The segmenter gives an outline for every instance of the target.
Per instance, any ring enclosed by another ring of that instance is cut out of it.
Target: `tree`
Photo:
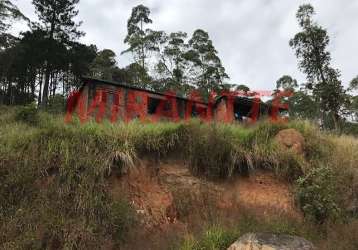
[[[225,71],[217,52],[212,42],[209,37],[208,33],[203,30],[199,29],[193,32],[192,38],[189,41],[190,50],[184,55],[185,59],[192,62],[195,67],[192,72],[193,78],[193,84],[201,91],[204,96],[208,96],[211,91],[220,91],[220,85],[222,85],[224,79],[229,78]]]
[[[0,0],[0,49],[5,49],[3,48],[9,47],[9,45],[14,38],[13,36],[7,33],[8,30],[11,26],[13,20],[21,19],[25,20],[29,22],[29,19],[24,16],[17,7],[17,6],[13,4],[10,0]]]
[[[288,91],[286,90],[293,91],[298,87],[297,80],[292,78],[292,77],[288,75],[284,75],[276,81],[276,89],[279,90],[283,90]]]
[[[186,42],[187,33],[178,31],[180,32],[174,32],[167,35],[163,32],[161,32],[161,39],[158,39],[158,55],[159,59],[157,64],[155,68],[156,72],[160,75],[160,80],[158,80],[162,82],[161,88],[166,90],[169,89],[176,91],[177,94],[182,95],[187,94],[189,88],[188,83],[188,71],[189,65],[188,61],[184,58],[184,54],[187,52],[188,46]]]
[[[298,88],[297,80],[292,77],[288,75],[284,75],[276,81],[276,88],[274,91],[273,95],[277,94],[277,92],[282,91],[288,91],[292,93],[292,95],[284,98],[283,102],[287,103],[289,107],[289,114],[291,118],[295,118],[315,120],[319,115],[319,105],[309,93],[309,90],[299,89]]]
[[[127,29],[128,33],[124,41],[126,43],[130,46],[128,49],[122,52],[123,53],[131,52],[134,56],[136,61],[140,63],[143,69],[146,65],[145,62],[149,48],[148,43],[149,42],[148,37],[148,32],[150,31],[144,29],[144,25],[147,24],[152,23],[152,20],[149,18],[150,12],[149,8],[143,5],[138,5],[132,9],[131,15],[127,23]]]
[[[92,76],[100,79],[109,80],[113,80],[113,73],[117,63],[115,59],[116,55],[112,50],[108,49],[104,49],[104,50],[98,52],[97,55],[91,64],[90,68],[91,74]]]
[[[295,118],[307,119],[312,120],[316,120],[319,115],[319,106],[317,102],[315,102],[314,98],[306,92],[301,90],[299,90],[294,92],[292,96],[288,98],[289,112],[290,117]]]
[[[358,90],[358,74],[356,77],[352,79],[349,86],[349,90]]]
[[[94,45],[89,45],[89,46],[76,42],[72,42],[68,53],[69,55],[69,63],[70,61],[69,69],[73,76],[74,80],[72,84],[70,83],[67,84],[67,90],[64,85],[63,88],[64,92],[68,93],[71,89],[71,87],[79,87],[80,83],[80,77],[84,75],[90,74],[92,64],[95,59],[97,55],[97,47]]]
[[[73,19],[77,16],[78,12],[75,7],[79,2],[79,0],[34,0],[32,1],[41,22],[41,28],[47,32],[48,44],[46,56],[46,62],[45,79],[41,104],[42,107],[46,107],[48,102],[48,97],[50,77],[54,69],[54,63],[53,61],[56,48],[56,41],[60,41],[65,44],[67,44],[84,34],[77,30],[81,23],[76,23]]]
[[[39,73],[38,69],[44,66],[44,49],[46,45],[45,32],[38,30],[33,30],[21,34],[21,36],[13,46],[4,50],[0,55],[0,64],[1,62],[0,78],[3,82],[4,93],[5,97],[2,103],[11,104],[25,104],[33,101],[35,96],[37,74]]]
[[[145,68],[144,68],[139,64],[135,63],[131,63],[131,64],[122,69],[116,69],[113,76],[113,80],[118,81],[120,81],[133,86],[140,87],[147,87],[143,85],[143,79],[145,83],[146,82],[150,82],[153,80],[152,79],[148,74]]]
[[[250,90],[251,89],[247,86],[243,84],[239,84],[241,85],[237,85],[235,88],[235,91],[242,91],[246,93],[248,93]]]
[[[324,117],[331,117],[335,128],[337,129],[340,117],[340,111],[344,101],[344,92],[340,79],[339,81],[340,74],[338,70],[331,67],[330,64],[331,59],[330,54],[327,50],[327,46],[329,42],[329,38],[325,29],[324,29],[312,20],[312,17],[315,13],[313,7],[308,4],[300,6],[296,15],[297,18],[302,31],[296,34],[293,39],[290,40],[289,44],[295,51],[296,55],[299,60],[299,68],[306,74],[308,82],[305,87],[308,89],[312,89],[315,100],[320,105],[321,121],[328,120]],[[324,124],[326,128],[331,127],[327,122]]]
[[[358,122],[358,95],[354,95],[354,93],[350,94],[347,94],[347,98],[346,109],[347,113],[351,116],[351,120],[357,122]],[[358,76],[357,76],[351,80],[348,90],[352,92],[358,90]]]

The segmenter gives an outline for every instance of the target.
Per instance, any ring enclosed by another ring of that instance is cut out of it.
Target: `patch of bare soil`
[[[238,177],[229,182],[224,184],[225,188],[224,197],[224,205],[229,206],[237,204],[259,211],[264,215],[273,212],[280,212],[295,218],[301,218],[301,214],[295,206],[294,197],[291,191],[291,185],[280,180],[271,173],[266,171],[257,171],[257,172],[247,177]]]
[[[196,220],[201,225],[205,224],[206,217],[211,211],[231,213],[235,213],[238,206],[244,206],[261,215],[280,212],[301,218],[300,214],[294,205],[294,201],[289,184],[282,182],[269,172],[258,172],[248,177],[236,177],[224,182],[214,182],[193,176],[185,165],[181,163],[162,163],[158,164],[148,161],[142,161],[137,168],[130,170],[128,174],[120,177],[112,176],[109,182],[110,191],[115,199],[127,198],[132,204],[140,218],[141,224],[140,229],[130,244],[131,249],[136,249],[136,243],[139,249],[144,243],[147,249],[161,249],[161,246],[167,246],[175,237],[188,231],[189,224]]]

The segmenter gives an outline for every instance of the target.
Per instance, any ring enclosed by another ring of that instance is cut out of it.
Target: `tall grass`
[[[134,219],[131,207],[113,200],[107,192],[107,178],[114,173],[121,175],[136,164],[137,159],[144,157],[154,157],[158,160],[168,157],[175,157],[186,162],[193,174],[214,179],[225,179],[237,174],[248,174],[255,169],[262,168],[273,171],[277,176],[294,183],[301,177],[305,177],[314,169],[324,165],[333,171],[336,190],[339,200],[335,201],[343,210],[351,205],[349,201],[358,196],[358,155],[358,140],[345,136],[340,137],[323,133],[307,122],[294,121],[286,124],[275,124],[264,122],[250,127],[234,124],[207,124],[196,121],[177,123],[163,123],[149,124],[137,122],[112,124],[108,122],[98,124],[92,121],[82,125],[76,118],[71,124],[65,124],[62,117],[39,112],[37,122],[28,122],[27,112],[19,108],[0,107],[0,218],[2,222],[0,228],[0,244],[6,248],[49,248],[57,246],[61,248],[96,248],[108,240],[121,241]],[[301,132],[305,139],[304,155],[298,155],[288,150],[278,147],[273,139],[280,129],[294,128]]]

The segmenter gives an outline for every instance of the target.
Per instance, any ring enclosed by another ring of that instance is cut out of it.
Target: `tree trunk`
[[[142,66],[144,70],[145,63],[144,59],[145,61],[144,52],[144,46],[143,41],[144,43],[144,38],[143,36],[141,44],[142,56]],[[143,21],[141,21],[141,32],[143,32]]]
[[[54,97],[56,93],[57,86],[57,82],[58,74],[56,74],[58,73],[54,74],[52,86],[53,86],[52,92],[53,90],[52,96]]]
[[[48,61],[47,64],[45,72],[45,82],[43,87],[43,91],[41,104],[41,108],[46,108],[48,103],[48,98],[50,75],[50,67],[48,65]]]
[[[49,41],[50,49],[47,53],[46,67],[45,74],[45,81],[43,89],[43,96],[41,104],[42,109],[43,108],[47,107],[48,101],[49,85],[51,70],[51,66],[49,61],[51,54],[50,52],[52,52],[52,42],[54,34],[55,25],[55,21],[56,15],[55,11],[53,11],[50,33]]]
[[[40,69],[39,74],[39,92],[38,101],[38,105],[40,106],[42,102],[42,89],[43,77],[43,73],[42,69]]]

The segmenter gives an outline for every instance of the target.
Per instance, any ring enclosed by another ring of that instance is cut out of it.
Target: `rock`
[[[304,138],[301,133],[296,130],[291,128],[292,129],[286,129],[282,130],[276,135],[274,139],[277,143],[285,148],[290,149],[297,153],[298,154],[302,154],[304,151],[304,142],[305,142]]]
[[[228,248],[228,250],[310,250],[315,249],[312,243],[300,237],[281,234],[261,233],[248,233],[241,237]]]

